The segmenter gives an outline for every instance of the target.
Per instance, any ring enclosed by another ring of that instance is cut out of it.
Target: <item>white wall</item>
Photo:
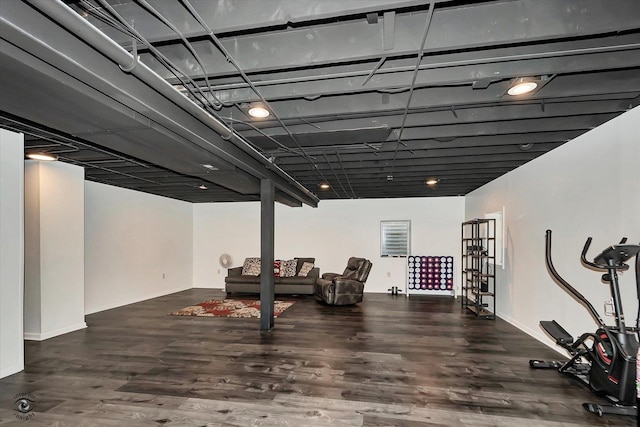
[[[386,292],[393,284],[404,288],[406,259],[380,258],[380,220],[411,220],[412,234],[412,253],[423,255],[453,255],[458,266],[460,251],[460,225],[464,216],[464,197],[446,197],[440,198],[379,199],[321,201],[318,208],[303,207],[293,208],[277,204],[275,215],[275,258],[314,257],[321,272],[342,272],[349,257],[358,256],[370,259],[374,264],[365,288],[366,292]],[[226,270],[219,266],[218,258],[223,252],[232,255],[235,266],[241,266],[245,257],[260,256],[260,202],[255,202],[238,203],[194,204],[194,286],[199,287],[223,288]]]
[[[24,154],[23,135],[0,129],[0,379],[24,369],[23,322],[24,240],[23,201],[24,185],[23,176]]]
[[[640,191],[639,187],[640,149],[638,126],[640,119],[640,108],[636,108],[622,115],[478,189],[466,196],[466,218],[482,217],[486,213],[506,208],[506,264],[504,270],[498,268],[497,297],[497,314],[550,346],[555,345],[537,325],[540,320],[557,320],[564,328],[575,336],[595,328],[595,323],[584,308],[575,301],[555,283],[547,272],[544,261],[544,239],[546,228],[553,231],[553,256],[556,269],[571,283],[585,295],[604,317],[603,303],[610,298],[608,287],[599,280],[601,274],[582,267],[579,258],[585,239],[592,235],[591,259],[607,246],[626,236],[633,242],[640,243]],[[634,274],[632,269],[621,276],[621,288],[627,321],[633,324],[637,308]],[[604,320],[612,323],[610,316]]]
[[[192,204],[167,198],[92,182],[85,182],[85,189],[85,250],[85,307],[88,314],[187,289],[193,286],[192,253],[193,215]]]
[[[25,339],[42,340],[86,327],[84,320],[84,169],[74,165],[58,162],[25,161]]]

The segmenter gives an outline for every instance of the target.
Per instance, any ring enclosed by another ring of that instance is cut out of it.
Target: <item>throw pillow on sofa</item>
[[[290,260],[282,261],[281,266],[281,277],[292,277],[296,276],[297,260],[293,259],[294,260]]]
[[[243,265],[242,271],[242,275],[251,276],[259,276],[261,269],[261,265],[260,258],[246,258]]]
[[[277,260],[275,261],[274,262],[274,277],[281,277],[281,275],[282,261],[278,260]]]
[[[309,273],[314,267],[314,263],[304,262],[300,270],[299,275],[299,276],[306,277]]]

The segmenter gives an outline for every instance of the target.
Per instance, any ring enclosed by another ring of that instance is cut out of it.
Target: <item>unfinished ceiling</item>
[[[271,179],[276,186],[278,201],[294,206],[303,203],[316,206],[318,199],[449,196],[465,194],[640,104],[640,1],[630,0],[513,0],[509,1],[307,0],[80,0],[72,1],[32,0],[0,3],[2,38],[0,61],[2,86],[0,126],[25,132],[25,151],[49,151],[58,155],[60,160],[85,167],[86,179],[193,202],[260,200],[260,179]],[[507,90],[520,80],[537,83],[532,93],[510,96]],[[261,120],[251,117],[247,110],[260,103],[271,113]]]

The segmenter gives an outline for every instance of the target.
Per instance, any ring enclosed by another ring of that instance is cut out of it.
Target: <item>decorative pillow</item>
[[[307,257],[296,257],[297,264],[296,271],[296,275],[299,276],[300,269],[301,269],[304,262],[308,262],[314,264],[315,262],[315,258]]]
[[[314,263],[304,262],[300,270],[299,275],[299,276],[306,277],[307,277],[308,273],[314,268]]]
[[[242,275],[252,276],[256,276],[260,275],[261,265],[260,258],[246,258],[243,265],[242,271]]]
[[[297,260],[293,259],[293,260],[282,261],[281,266],[281,277],[292,277],[296,276],[296,274]]]
[[[281,265],[282,261],[278,260],[275,260],[277,261],[274,261],[274,277],[281,277]]]

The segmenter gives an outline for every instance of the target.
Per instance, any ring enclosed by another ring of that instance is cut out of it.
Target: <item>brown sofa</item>
[[[296,271],[296,276],[288,277],[274,277],[275,289],[275,294],[285,294],[312,295],[314,292],[314,285],[319,276],[319,268],[315,267],[309,272],[307,276],[299,276],[300,270],[304,262],[315,263],[315,258],[294,258],[297,260]],[[256,276],[250,276],[242,275],[243,266],[228,269],[228,274],[225,280],[225,291],[228,293],[249,293],[256,294],[260,293],[260,275]]]

